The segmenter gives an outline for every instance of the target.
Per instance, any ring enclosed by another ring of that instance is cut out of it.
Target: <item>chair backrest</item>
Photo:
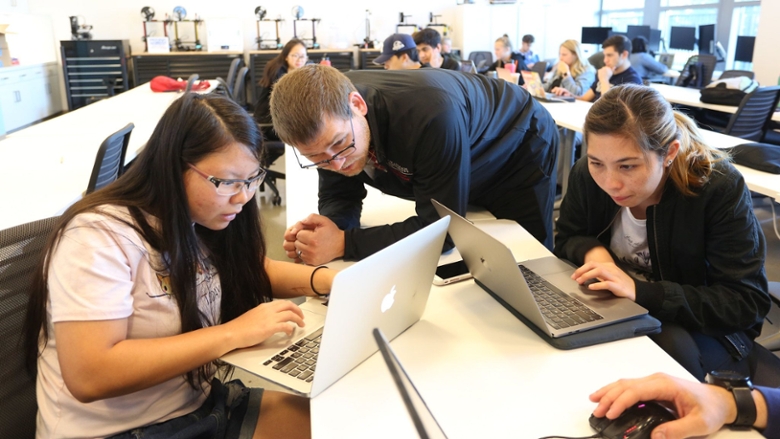
[[[772,117],[780,99],[780,86],[772,86],[759,88],[745,96],[739,106],[735,114],[731,117],[724,133],[733,136],[752,141],[761,141],[765,133],[769,128]]]
[[[690,57],[687,61],[675,85],[680,86],[689,86],[697,88],[703,88],[711,82],[717,59],[714,55],[699,54]],[[694,84],[686,85],[689,77],[689,73],[694,65],[694,68],[697,64],[701,64],[701,76],[700,81],[697,80],[695,86]]]
[[[547,62],[545,61],[540,61],[536,63],[535,63],[531,69],[531,71],[537,72],[538,73],[540,78],[543,80],[545,76],[547,66]]]
[[[239,57],[234,59],[231,63],[227,77],[226,83],[228,89],[232,92],[235,82],[238,69],[242,62],[242,59]]]
[[[744,76],[754,80],[755,75],[753,71],[739,70],[725,70],[718,79],[724,79]]]
[[[605,66],[604,60],[604,56],[603,51],[599,51],[589,56],[588,60],[591,65],[597,70]]]
[[[26,314],[32,280],[44,246],[59,217],[53,217],[21,225],[0,231],[0,383],[0,438],[31,439],[35,437],[37,410],[35,373],[29,373],[25,365],[25,354],[22,343],[23,322]]]
[[[472,61],[478,72],[486,71],[492,63],[492,59],[493,55],[492,52],[486,51],[472,51],[469,55],[468,59]]]
[[[198,74],[193,74],[188,78],[187,83],[184,92],[187,93],[191,91],[193,87],[195,82],[198,80],[199,76]]]
[[[236,102],[243,107],[246,106],[247,99],[246,92],[246,78],[249,68],[245,66],[240,68],[236,77],[236,81],[232,89],[232,96],[235,102]]]
[[[127,147],[129,143],[130,135],[134,127],[134,123],[130,123],[123,128],[107,137],[102,143],[98,151],[86,193],[86,195],[109,184],[121,176],[124,170],[124,164]]]

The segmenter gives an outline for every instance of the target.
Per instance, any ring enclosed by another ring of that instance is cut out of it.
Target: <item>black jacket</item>
[[[463,215],[468,204],[480,205],[480,197],[490,191],[500,191],[503,186],[526,180],[544,164],[557,147],[557,129],[550,114],[523,89],[505,81],[440,69],[406,71],[355,71],[346,73],[368,105],[367,119],[371,136],[371,146],[387,172],[378,171],[372,180],[365,172],[350,178],[324,169],[319,169],[319,211],[345,230],[345,259],[361,259],[411,234],[439,218],[430,201],[434,198]],[[369,184],[385,193],[416,202],[416,216],[391,225],[360,229],[362,201],[366,194],[364,184]]]
[[[763,232],[753,212],[750,194],[740,173],[730,163],[719,163],[708,182],[693,196],[687,197],[678,192],[671,181],[667,181],[660,203],[648,208],[646,224],[654,278],[656,282],[636,281],[636,302],[649,310],[650,314],[663,321],[677,322],[687,328],[713,336],[722,336],[743,331],[751,340],[760,333],[761,324],[770,307],[764,263],[766,250]],[[582,158],[573,168],[567,193],[562,203],[554,252],[557,256],[581,265],[587,251],[597,246],[609,248],[612,224],[620,209],[605,192],[598,187],[588,171],[587,158]]]

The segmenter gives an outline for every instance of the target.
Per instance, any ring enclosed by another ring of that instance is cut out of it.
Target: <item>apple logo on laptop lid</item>
[[[396,293],[396,286],[394,285],[391,289],[391,290],[383,299],[381,303],[381,312],[383,313],[390,309],[393,306],[394,302],[394,296]]]

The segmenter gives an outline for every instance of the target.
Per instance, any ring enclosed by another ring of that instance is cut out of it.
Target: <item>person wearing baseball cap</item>
[[[416,45],[412,37],[408,34],[396,33],[385,39],[382,53],[373,62],[378,65],[384,65],[385,70],[407,70],[418,69],[422,66],[419,60]]]

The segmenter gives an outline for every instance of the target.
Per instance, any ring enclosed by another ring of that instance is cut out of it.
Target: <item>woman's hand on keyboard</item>
[[[591,282],[587,287],[592,290],[607,290],[619,297],[625,297],[635,302],[636,296],[636,286],[634,280],[622,270],[613,262],[598,262],[592,261],[586,263],[573,272],[572,278],[581,285]]]
[[[304,327],[304,315],[300,308],[292,302],[287,300],[278,300],[259,305],[240,316],[224,324],[225,328],[229,330],[228,335],[231,345],[235,349],[257,345],[277,333],[283,332],[291,336],[295,326]]]

